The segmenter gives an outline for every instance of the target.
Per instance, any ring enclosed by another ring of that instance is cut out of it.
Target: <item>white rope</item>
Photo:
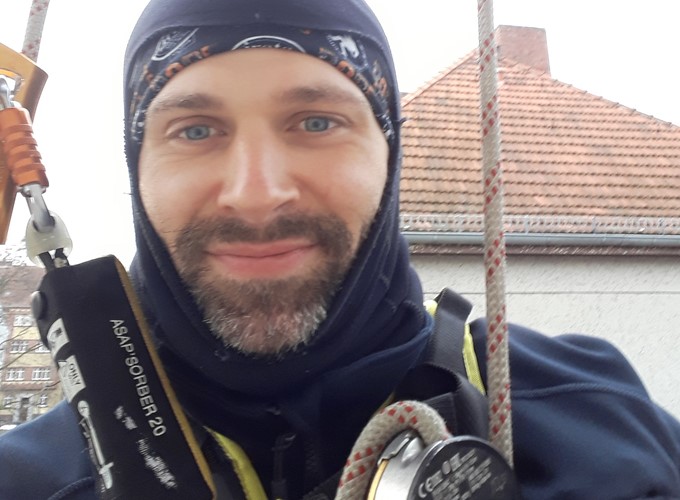
[[[50,0],[33,0],[30,12],[22,50],[22,54],[35,62],[38,57],[44,24]]]
[[[482,129],[482,169],[484,185],[485,242],[484,249],[486,277],[487,315],[487,392],[489,399],[489,440],[504,456],[512,467],[513,460],[508,341],[505,300],[505,242],[503,228],[503,191],[500,155],[500,119],[498,110],[497,51],[494,29],[492,0],[478,0],[479,55],[480,77],[480,94]]]
[[[423,403],[416,401],[400,401],[385,408],[371,419],[358,438],[343,470],[335,500],[356,500],[365,498],[371,477],[375,469],[380,454],[387,444],[403,430],[412,429],[418,433],[426,447],[436,442],[450,437],[444,421],[436,411]]]

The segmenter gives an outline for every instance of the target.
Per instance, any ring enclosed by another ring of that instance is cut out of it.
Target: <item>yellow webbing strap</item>
[[[225,454],[232,463],[235,472],[241,484],[242,489],[247,499],[248,500],[268,500],[258,476],[244,450],[236,443],[222,435],[210,429],[207,429],[219,444]]]
[[[156,349],[148,326],[145,321],[141,303],[138,298],[128,274],[121,262],[113,258],[121,283],[127,295],[130,306],[140,326],[143,341],[169,401],[178,423],[206,484],[215,497],[216,492],[209,466],[201,451],[190,424],[173,389],[162,362]]]
[[[463,349],[463,358],[468,380],[483,394],[486,394],[481,374],[478,363],[473,340],[470,329],[469,324],[466,323],[465,327]],[[434,300],[427,300],[424,304],[428,313],[434,318],[438,303]]]
[[[463,359],[469,382],[476,387],[482,394],[486,394],[479,366],[473,340],[471,333],[469,324],[466,323],[465,328],[463,352]]]

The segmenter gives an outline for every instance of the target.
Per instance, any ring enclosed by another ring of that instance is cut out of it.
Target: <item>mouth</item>
[[[314,262],[318,253],[318,245],[307,240],[292,239],[262,243],[222,243],[211,246],[207,251],[210,260],[214,262],[220,272],[234,279],[279,279],[298,274]]]

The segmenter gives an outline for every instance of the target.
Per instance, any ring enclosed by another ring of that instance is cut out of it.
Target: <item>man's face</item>
[[[250,49],[219,54],[193,64],[172,78],[149,107],[139,165],[141,198],[153,226],[167,246],[177,270],[193,294],[213,332],[227,344],[250,354],[278,355],[306,342],[324,318],[329,302],[346,273],[378,209],[387,174],[388,146],[366,99],[358,87],[330,65],[311,56],[279,49]]]

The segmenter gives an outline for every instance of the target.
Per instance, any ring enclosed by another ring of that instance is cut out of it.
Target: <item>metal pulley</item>
[[[499,452],[486,441],[472,436],[460,436],[434,442],[427,446],[417,433],[409,429],[401,433],[388,444],[378,459],[377,468],[368,490],[367,500],[439,500],[458,499],[481,500],[516,500],[520,499],[518,486],[512,469]]]

